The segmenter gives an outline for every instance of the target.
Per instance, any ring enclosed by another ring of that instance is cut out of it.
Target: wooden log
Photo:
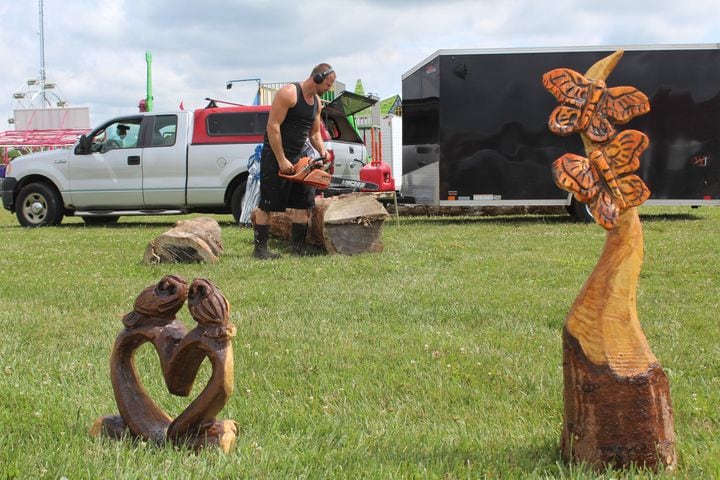
[[[597,265],[580,292],[567,317],[563,332],[564,415],[561,450],[565,461],[576,463],[585,462],[601,470],[607,467],[624,468],[633,464],[656,470],[663,468],[671,470],[677,465],[673,416],[669,385],[666,375],[652,352],[641,328],[636,311],[636,291],[643,255],[643,237],[637,209],[632,208],[622,214],[616,227],[608,233],[605,246]]]
[[[178,221],[173,228],[165,232],[150,242],[147,247],[144,256],[144,262],[148,264],[171,263],[215,263],[224,249],[221,237],[221,229],[217,221],[209,217],[198,217],[192,219]]]
[[[331,254],[344,254],[348,255],[371,252],[380,252],[384,249],[381,236],[384,223],[389,214],[382,204],[369,194],[358,192],[327,198],[318,198],[312,211],[306,241],[310,244],[318,246]],[[270,233],[275,236],[286,239],[291,239],[291,215],[286,212],[271,213],[270,222]]]

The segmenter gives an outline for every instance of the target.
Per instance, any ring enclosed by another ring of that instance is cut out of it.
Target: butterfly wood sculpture
[[[577,200],[588,205],[597,223],[609,230],[614,228],[621,213],[631,207],[640,205],[649,197],[651,192],[639,176],[632,174],[639,168],[640,156],[647,147],[649,142],[647,136],[636,130],[624,130],[607,143],[589,153],[589,159],[572,153],[566,154],[554,161],[552,171],[554,180],[559,187],[572,193]]]
[[[646,96],[632,87],[608,88],[604,83],[624,53],[619,50],[595,63],[582,75],[568,69],[553,70],[542,77],[544,85],[562,104],[552,112],[549,122],[550,130],[559,134],[580,133],[586,156],[567,153],[553,163],[552,174],[557,185],[573,194],[575,199],[588,205],[596,221],[607,230],[605,244],[595,267],[581,288],[567,315],[563,328],[563,426],[561,438],[562,457],[566,462],[588,465],[600,472],[613,468],[645,467],[657,471],[661,469],[672,470],[677,466],[677,457],[669,382],[658,360],[654,355],[642,330],[637,311],[637,289],[644,253],[642,228],[637,207],[649,197],[650,191],[637,174],[641,156],[649,144],[648,136],[636,130],[615,131],[614,122],[623,122],[650,109]]]
[[[544,74],[542,80],[544,86],[561,104],[551,112],[548,124],[551,131],[559,135],[569,135],[576,132],[585,134],[591,141],[600,143],[605,142],[615,134],[614,122],[624,124],[636,116],[646,113],[650,110],[649,101],[645,94],[631,86],[607,87],[603,80],[591,80],[579,73],[568,68],[558,68]]]

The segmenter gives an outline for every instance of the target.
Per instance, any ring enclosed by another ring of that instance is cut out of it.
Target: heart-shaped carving
[[[230,305],[219,289],[206,279],[195,279],[189,287],[183,278],[172,275],[163,277],[157,284],[146,287],[135,300],[133,310],[121,319],[125,327],[117,336],[110,359],[112,385],[120,415],[100,417],[90,429],[92,435],[105,434],[116,439],[128,434],[159,444],[169,441],[175,444],[186,444],[196,449],[215,444],[227,452],[237,437],[237,424],[231,420],[216,420],[216,416],[224,407],[233,391],[233,359],[231,339],[236,333],[235,327],[229,323]],[[151,343],[158,354],[167,388],[174,395],[188,397],[200,367],[206,356],[210,361],[212,372],[205,388],[174,421],[155,403],[142,385],[135,364],[135,351],[146,343]],[[175,316],[187,300],[191,317],[198,323],[190,332]]]

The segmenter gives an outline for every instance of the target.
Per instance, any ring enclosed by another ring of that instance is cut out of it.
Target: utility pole
[[[43,8],[44,4],[43,0],[39,0],[39,26],[40,48],[40,92],[41,108],[45,108],[46,99],[46,95],[45,91],[46,85],[45,59],[44,50],[44,27]]]
[[[150,51],[146,51],[147,74],[146,99],[146,111],[151,112],[153,108],[152,82],[152,55]]]

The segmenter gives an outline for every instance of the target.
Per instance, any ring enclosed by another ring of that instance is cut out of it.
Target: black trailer
[[[550,112],[558,105],[556,99],[544,89],[541,80],[544,73],[556,68],[566,67],[583,73],[597,61],[619,49],[626,51],[607,81],[608,86],[632,86],[647,94],[652,110],[617,128],[641,130],[650,137],[650,145],[643,155],[638,173],[653,192],[646,204],[683,205],[720,205],[720,44],[643,47],[582,47],[561,50],[549,49],[439,50],[402,76],[403,118],[403,161],[402,195],[415,203],[444,206],[525,206],[566,205],[578,215],[587,215],[584,205],[573,205],[571,195],[555,186],[551,173],[551,163],[566,152],[585,155],[579,134],[561,137],[550,132],[547,125]]]

